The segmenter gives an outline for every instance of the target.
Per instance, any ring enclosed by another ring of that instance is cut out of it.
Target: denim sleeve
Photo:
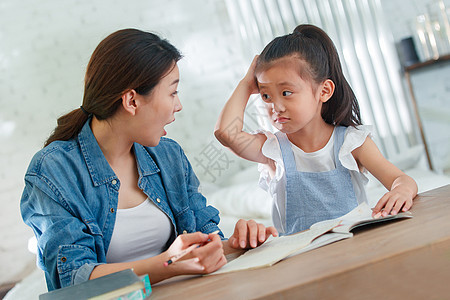
[[[32,228],[38,241],[37,254],[38,266],[45,271],[49,291],[50,290],[87,281],[94,267],[100,264],[97,259],[95,238],[101,238],[102,233],[96,224],[87,224],[82,220],[76,217],[76,214],[64,200],[55,187],[49,180],[44,177],[27,175],[25,188],[22,197],[20,207],[23,221]]]
[[[199,186],[200,182],[194,172],[190,163],[185,155],[183,151],[182,152],[183,164],[185,168],[184,170],[188,196],[189,198],[189,205],[195,216],[197,229],[195,230],[205,233],[210,233],[219,230],[219,234],[221,237],[221,239],[225,239],[223,234],[218,225],[220,221],[219,212],[215,207],[206,204],[206,199],[199,191]]]

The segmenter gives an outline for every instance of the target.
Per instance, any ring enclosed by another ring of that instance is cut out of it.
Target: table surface
[[[393,299],[407,295],[409,299],[422,299],[426,298],[443,299],[450,299],[450,184],[443,187],[419,194],[415,199],[412,209],[413,218],[381,223],[353,230],[354,236],[284,260],[270,267],[209,276],[184,276],[173,278],[154,285],[151,299],[253,299],[302,299],[323,299],[339,295],[346,299]]]

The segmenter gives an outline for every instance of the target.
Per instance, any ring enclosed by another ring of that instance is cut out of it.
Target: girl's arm
[[[407,175],[386,159],[381,153],[376,145],[370,137],[367,137],[362,146],[352,151],[352,153],[359,166],[363,166],[383,184],[389,191],[381,198],[373,209],[373,217],[379,213],[383,216],[387,216],[389,213],[395,215],[401,211],[406,211],[410,209],[413,204],[413,200],[416,195],[418,190],[416,182],[411,177]]]
[[[239,156],[248,160],[261,163],[267,163],[268,159],[262,154],[261,149],[266,139],[265,134],[250,134],[243,131],[243,122],[245,109],[250,96],[252,94],[258,93],[258,89],[255,78],[254,71],[256,64],[257,57],[256,55],[247,73],[237,86],[232,95],[225,105],[217,121],[215,131],[215,135],[219,142]]]

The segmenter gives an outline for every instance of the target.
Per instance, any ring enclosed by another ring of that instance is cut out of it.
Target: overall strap
[[[285,169],[287,173],[291,172],[296,171],[296,165],[295,160],[290,141],[288,139],[287,135],[279,131],[275,133],[275,135],[278,140],[280,147],[283,160]]]
[[[335,133],[334,142],[334,157],[336,168],[340,167],[342,165],[339,159],[339,152],[342,145],[344,141],[345,134],[347,127],[343,126],[337,126],[336,125],[334,135]]]

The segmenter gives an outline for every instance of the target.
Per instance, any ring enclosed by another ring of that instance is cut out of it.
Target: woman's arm
[[[216,234],[205,234],[198,232],[195,233],[179,235],[168,250],[156,256],[136,261],[120,263],[103,264],[95,267],[91,274],[89,279],[93,279],[99,277],[115,272],[131,268],[138,276],[148,274],[151,282],[153,284],[168,278],[179,275],[196,274],[206,274],[215,271],[224,265],[226,261],[223,250],[223,246],[220,237]],[[165,264],[171,257],[194,244],[199,244],[200,246],[181,259],[167,266]]]
[[[236,252],[243,249],[254,248],[264,243],[270,235],[278,236],[276,229],[272,226],[266,228],[263,224],[257,223],[253,220],[247,221],[241,219],[236,224],[234,233],[229,240],[221,241],[220,236],[214,233],[208,235],[198,232],[190,234],[185,234],[178,236],[168,250],[159,255],[146,259],[131,262],[97,265],[91,273],[90,279],[92,279],[122,270],[132,268],[137,275],[141,275],[148,274],[152,284],[177,275],[196,274],[206,274],[216,271],[226,263],[226,259],[224,255]],[[174,255],[194,244],[202,244],[207,243],[189,253],[189,255],[167,266],[163,264]]]
[[[416,183],[411,177],[407,175],[386,159],[381,153],[376,145],[370,137],[367,137],[362,146],[354,150],[352,153],[356,160],[359,166],[363,166],[383,184],[389,191],[378,202],[373,211],[373,216],[381,213],[382,216],[387,216],[389,213],[394,215],[401,211],[406,211],[410,209],[413,204],[413,200],[417,193],[418,188]]]
[[[217,121],[214,133],[219,142],[230,149],[237,155],[245,159],[261,163],[267,163],[268,159],[262,154],[261,149],[266,139],[265,134],[250,134],[243,131],[244,112],[250,95],[258,92],[254,71],[256,65],[257,55],[253,61],[247,73],[237,86],[232,95],[225,105]]]
[[[56,195],[52,194],[57,189],[48,187],[49,182],[45,185],[35,176],[28,176],[21,203],[21,210],[25,223],[31,226],[36,234],[38,242],[38,253],[40,266],[46,271],[51,281],[50,286],[54,289],[72,285],[108,274],[133,267],[135,273],[139,275],[149,274],[151,282],[155,283],[170,277],[183,274],[201,274],[213,272],[225,264],[226,259],[223,253],[223,247],[220,236],[216,234],[206,234],[198,232],[190,234],[184,234],[177,237],[168,250],[159,255],[146,259],[131,262],[107,264],[103,261],[99,261],[99,257],[104,257],[105,253],[98,253],[103,243],[99,228],[92,222],[88,225],[68,211],[65,206],[61,204]],[[182,260],[165,267],[164,262],[193,244],[203,245],[194,250]]]

